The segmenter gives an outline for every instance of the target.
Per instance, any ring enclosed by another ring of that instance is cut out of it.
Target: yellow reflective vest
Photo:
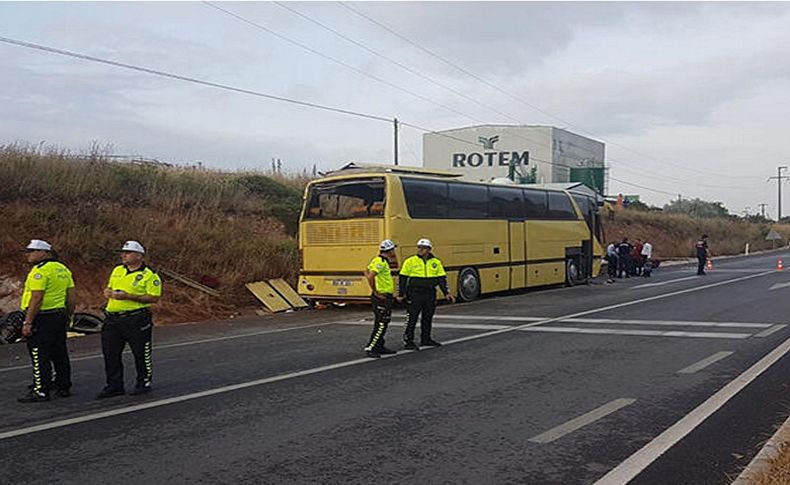
[[[66,294],[68,289],[75,286],[71,272],[65,265],[55,260],[49,259],[38,263],[31,269],[26,279],[20,306],[21,310],[26,310],[29,306],[32,295],[32,291],[43,291],[43,298],[40,310],[43,311],[65,308],[66,304]]]
[[[128,294],[140,296],[146,295],[159,297],[162,293],[161,279],[154,271],[144,265],[135,271],[131,271],[124,265],[119,265],[114,268],[110,276],[107,287],[112,290],[121,290]],[[150,307],[151,303],[143,303],[130,300],[118,300],[110,297],[105,310],[110,313],[131,311],[140,309]]]
[[[407,294],[409,290],[416,289],[428,289],[433,290],[438,285],[445,295],[449,294],[449,289],[447,283],[446,273],[441,261],[432,254],[429,253],[425,258],[415,255],[408,258],[404,261],[400,271],[399,288],[399,295]]]
[[[367,267],[368,270],[375,274],[375,291],[384,294],[393,294],[394,292],[395,285],[392,277],[388,259],[380,255],[379,255],[372,259],[370,263]]]

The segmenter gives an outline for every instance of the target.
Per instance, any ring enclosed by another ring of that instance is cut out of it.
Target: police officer
[[[113,269],[104,295],[108,300],[105,310],[106,318],[102,331],[102,348],[105,362],[106,386],[97,396],[97,400],[124,394],[124,386],[122,354],[127,342],[133,353],[137,375],[136,384],[130,395],[144,394],[151,391],[152,373],[152,332],[153,324],[150,306],[161,297],[162,290],[160,277],[144,263],[145,249],[138,241],[126,241],[120,251],[122,264]]]
[[[404,336],[404,349],[416,350],[420,348],[414,343],[414,336],[417,319],[421,316],[421,346],[440,346],[440,343],[432,339],[431,334],[432,320],[436,304],[436,285],[440,288],[444,295],[451,303],[455,301],[449,290],[446,273],[440,260],[431,253],[432,245],[430,240],[423,238],[417,242],[417,254],[410,257],[405,260],[400,271],[399,284],[399,301],[405,296],[408,305],[407,324]]]
[[[696,251],[698,260],[698,266],[697,275],[705,275],[705,267],[707,260],[709,256],[708,241],[707,242],[708,236],[703,234],[701,238],[697,242],[695,246]]]
[[[391,273],[391,264],[397,266],[395,251],[396,245],[390,240],[383,240],[379,247],[379,254],[372,259],[365,272],[365,276],[372,290],[371,299],[374,317],[373,329],[368,343],[365,349],[367,356],[373,358],[379,358],[383,355],[388,355],[397,353],[396,351],[386,348],[384,335],[391,320],[392,306],[393,306],[395,285]]]
[[[45,241],[33,239],[23,251],[26,252],[27,261],[33,265],[25,281],[21,304],[21,308],[25,315],[22,332],[26,339],[33,369],[33,384],[26,395],[18,399],[21,402],[33,402],[48,401],[50,397],[50,390],[54,386],[57,397],[70,397],[71,379],[71,371],[66,340],[67,327],[75,305],[75,285],[70,271],[65,265],[58,261],[51,245]],[[53,384],[52,379],[52,365],[56,374]]]

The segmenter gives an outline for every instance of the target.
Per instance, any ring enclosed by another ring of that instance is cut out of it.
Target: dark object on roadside
[[[653,266],[653,261],[649,259],[647,259],[644,263],[642,270],[641,276],[644,277],[651,277],[652,272],[654,265]]]
[[[0,317],[0,344],[8,344],[17,342],[18,340],[22,338],[22,328],[24,321],[24,313],[21,311],[13,311],[2,317]]]
[[[87,334],[101,333],[104,323],[103,318],[92,314],[76,312],[73,317],[72,323],[69,329],[70,331]]]
[[[208,275],[203,275],[196,281],[202,285],[217,290],[220,286],[220,282],[218,278]]]

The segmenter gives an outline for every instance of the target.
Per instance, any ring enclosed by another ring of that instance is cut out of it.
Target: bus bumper
[[[366,300],[370,297],[371,290],[366,280],[361,274],[357,275],[342,275],[324,274],[318,275],[300,274],[297,291],[300,296],[315,301],[329,300],[333,301]]]

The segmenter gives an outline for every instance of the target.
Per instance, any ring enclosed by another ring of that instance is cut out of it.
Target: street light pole
[[[394,165],[397,166],[399,165],[399,143],[398,139],[399,135],[399,123],[397,118],[393,118],[394,132]]]
[[[783,174],[781,173],[789,168],[786,166],[778,166],[777,169],[777,176],[773,177],[769,177],[768,181],[776,179],[777,180],[778,190],[778,203],[777,214],[778,212],[777,223],[782,217],[782,194],[781,187],[782,181],[790,178],[790,177],[781,175]]]

